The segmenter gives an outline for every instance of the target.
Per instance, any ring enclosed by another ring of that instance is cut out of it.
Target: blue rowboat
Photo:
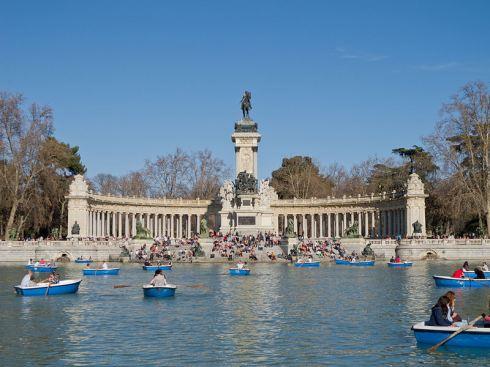
[[[92,263],[94,261],[90,259],[75,259],[75,263],[84,264]]]
[[[31,265],[26,265],[25,268],[34,272],[40,272],[38,273],[44,272],[48,272],[50,273],[56,270],[57,268],[56,266],[38,265],[39,266]]]
[[[318,267],[320,266],[320,262],[318,261],[314,261],[310,262],[295,262],[294,265],[296,267]]]
[[[339,259],[336,259],[335,262],[337,265],[341,265],[360,266],[374,266],[375,262],[374,260],[364,261],[351,261]]]
[[[412,262],[408,262],[404,261],[406,262],[395,263],[397,262],[389,262],[387,263],[388,267],[401,268],[407,267],[411,267],[413,263]]]
[[[83,269],[83,275],[118,275],[120,268],[97,269],[96,269],[86,268],[87,269]]]
[[[65,294],[76,293],[82,280],[80,278],[75,280],[65,280],[61,281],[57,284],[39,283],[35,286],[31,287],[27,287],[15,286],[15,290],[18,295],[27,296],[35,296],[56,295]]]
[[[471,278],[475,278],[476,276],[475,272],[473,271],[464,271],[465,276]],[[490,271],[484,271],[485,278],[489,279],[490,277]]]
[[[439,276],[435,275],[433,277],[435,281],[436,286],[441,287],[468,287],[475,288],[490,287],[490,279],[482,279],[460,278],[455,278],[447,276]]]
[[[166,265],[157,265],[143,266],[142,269],[148,271],[165,270],[172,270],[172,265],[170,264]]]
[[[145,297],[162,298],[170,297],[174,296],[177,288],[177,286],[168,284],[166,286],[160,287],[156,287],[152,285],[147,285],[143,286],[143,292]]]
[[[490,328],[472,327],[462,332],[443,345],[447,346],[481,348],[490,348]],[[420,322],[412,327],[417,342],[422,344],[435,345],[459,329],[455,327],[426,326],[424,322]]]
[[[245,276],[250,274],[250,269],[242,268],[243,269],[235,268],[230,268],[229,270],[229,274],[232,275]]]

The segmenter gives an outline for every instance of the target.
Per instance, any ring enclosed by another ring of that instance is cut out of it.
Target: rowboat
[[[94,261],[90,259],[75,259],[74,263],[75,261],[75,263],[84,264],[92,263]]]
[[[172,270],[172,265],[170,264],[166,264],[168,265],[157,265],[143,266],[142,269],[148,271],[165,270]]]
[[[165,285],[167,286],[158,287],[151,285],[144,285],[143,288],[143,292],[145,297],[163,298],[170,297],[174,296],[177,288],[177,286],[169,284]]]
[[[38,273],[45,272],[49,272],[49,273],[54,271],[58,268],[56,266],[42,265],[34,266],[36,265],[26,265],[25,268],[34,272],[40,272]]]
[[[406,261],[404,262],[398,262],[400,263],[393,262],[389,262],[387,263],[388,267],[401,268],[406,267],[410,267],[414,264],[412,262],[408,262]]]
[[[435,275],[433,277],[435,281],[436,286],[441,287],[468,287],[475,288],[490,287],[490,279],[483,279],[461,278],[455,278],[447,276],[439,276]]]
[[[320,262],[318,261],[306,262],[308,261],[302,262],[298,262],[300,261],[294,263],[295,268],[296,267],[318,267],[320,266]]]
[[[87,269],[83,269],[83,275],[118,275],[120,268],[97,269],[96,269],[86,268]]]
[[[63,280],[56,284],[41,283],[37,283],[37,285],[32,287],[28,287],[14,286],[15,290],[18,295],[27,296],[33,296],[56,295],[65,294],[76,293],[82,280],[80,279],[73,280]]]
[[[249,275],[250,273],[250,269],[242,268],[243,269],[235,268],[230,268],[229,270],[229,274],[232,275],[237,275],[242,276]]]
[[[340,259],[336,259],[335,262],[337,265],[341,265],[360,266],[374,266],[375,262],[374,260],[364,261],[351,261]]]
[[[490,348],[490,328],[472,327],[467,329],[445,343],[446,346],[482,348]],[[430,326],[426,326],[424,322],[420,322],[413,326],[412,327],[417,342],[430,345],[435,345],[459,329],[455,327]]]
[[[476,276],[475,272],[473,271],[464,271],[465,276],[471,278],[475,278]],[[484,271],[485,278],[490,278],[490,271]]]

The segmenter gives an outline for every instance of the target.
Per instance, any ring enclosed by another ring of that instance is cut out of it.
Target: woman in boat
[[[430,320],[426,322],[426,326],[453,326],[453,322],[447,319],[448,311],[448,305],[450,302],[447,296],[441,296],[438,301],[432,308],[431,313]]]
[[[476,267],[474,270],[474,271],[476,275],[475,279],[485,279],[485,275],[483,271],[482,271],[480,267]]]
[[[398,255],[395,259],[395,263],[401,263],[401,259]]]
[[[449,299],[447,318],[450,322],[459,322],[462,320],[458,313],[455,312],[455,294],[453,291],[449,291],[443,295]]]
[[[155,271],[154,276],[150,282],[150,284],[156,287],[161,287],[166,286],[167,283],[166,276],[164,275],[162,270],[159,269]]]

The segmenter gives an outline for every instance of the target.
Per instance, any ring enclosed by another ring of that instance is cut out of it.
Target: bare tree
[[[436,125],[435,132],[424,140],[430,147],[434,155],[440,160],[447,175],[455,175],[463,186],[478,209],[480,216],[486,219],[487,235],[490,235],[490,173],[489,169],[490,159],[490,98],[486,85],[482,82],[474,82],[465,85],[459,92],[451,98],[451,102],[444,105],[441,112],[443,119]]]
[[[189,163],[189,194],[188,196],[192,198],[197,198],[210,199],[216,196],[223,180],[229,173],[229,171],[222,160],[215,158],[209,150],[202,150],[191,155]]]
[[[39,176],[46,166],[41,163],[40,154],[43,144],[52,133],[52,110],[48,107],[43,107],[33,104],[25,114],[22,108],[23,99],[21,95],[12,95],[5,93],[0,93],[0,159],[3,163],[0,167],[0,179],[10,197],[9,214],[5,229],[5,239],[16,237],[10,232],[13,228],[19,206],[27,202],[32,191],[31,189]],[[26,216],[21,216],[18,228],[22,227]]]

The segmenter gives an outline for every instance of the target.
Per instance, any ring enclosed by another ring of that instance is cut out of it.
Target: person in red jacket
[[[469,265],[467,261],[465,261],[462,268],[456,270],[452,275],[453,278],[463,278],[464,276],[464,271],[468,271],[469,269]]]

